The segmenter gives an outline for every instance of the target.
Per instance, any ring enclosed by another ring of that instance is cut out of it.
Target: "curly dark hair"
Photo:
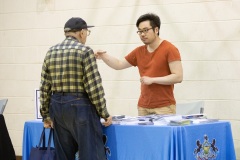
[[[148,13],[146,14],[145,14],[139,17],[136,23],[136,27],[139,27],[139,25],[141,22],[149,20],[150,21],[150,25],[151,25],[153,29],[157,27],[158,27],[159,31],[160,29],[161,21],[158,15],[157,15],[153,13]],[[159,36],[159,33],[158,34]]]

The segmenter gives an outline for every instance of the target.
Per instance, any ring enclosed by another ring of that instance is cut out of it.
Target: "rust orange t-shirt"
[[[131,65],[136,66],[138,67],[139,73],[142,78],[142,76],[155,77],[162,77],[171,74],[169,66],[169,62],[182,60],[181,59],[180,54],[178,50],[174,45],[169,42],[165,40],[164,40],[155,51],[151,53],[147,51],[147,46],[145,45],[138,47],[128,54],[125,58]],[[174,85],[168,85],[153,84],[149,85],[141,85],[141,94],[138,102],[138,106],[146,108],[155,108],[176,104],[173,91],[174,87]]]

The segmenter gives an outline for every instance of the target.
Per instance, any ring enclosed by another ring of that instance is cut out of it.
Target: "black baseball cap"
[[[75,31],[77,31],[83,29],[94,27],[95,26],[88,26],[87,24],[82,18],[78,17],[73,17],[69,19],[65,24],[64,28],[64,32]]]

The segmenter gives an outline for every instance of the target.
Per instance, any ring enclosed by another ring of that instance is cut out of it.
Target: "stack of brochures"
[[[112,118],[112,123],[115,124],[120,124],[120,120],[121,122],[122,120],[123,119],[127,116],[123,115],[114,115]]]
[[[196,119],[197,117],[197,119],[201,118],[205,118],[207,117],[203,114],[191,114],[189,115],[183,115],[182,118],[185,119]]]
[[[210,119],[204,118],[206,119],[195,119],[191,120],[193,121],[193,124],[197,124],[206,123],[218,122],[220,120],[216,119]]]
[[[185,119],[191,120],[193,124],[206,123],[216,122],[220,120],[216,119],[208,119],[206,115],[204,114],[192,114],[190,115],[183,115],[182,118]]]
[[[127,125],[139,125],[137,124],[141,121],[137,118],[139,117],[133,117],[122,115],[114,115],[112,119],[112,123],[114,124]]]
[[[112,118],[113,121],[117,121],[122,119],[125,118],[125,115],[114,115]]]
[[[192,120],[188,119],[182,119],[180,120],[171,120],[169,124],[170,125],[175,126],[179,126],[192,124]]]

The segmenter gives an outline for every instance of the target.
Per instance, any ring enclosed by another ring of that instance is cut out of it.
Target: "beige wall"
[[[240,55],[239,51],[240,41],[240,0],[135,0],[88,0],[84,1],[78,0],[23,0],[19,1],[13,0],[0,0],[0,98],[8,98],[9,102],[4,114],[8,129],[17,155],[22,155],[22,142],[24,121],[35,119],[34,96],[34,89],[39,87],[40,74],[42,62],[46,52],[50,46],[63,40],[63,26],[67,19],[74,16],[79,16],[85,19],[88,23],[97,26],[92,29],[92,33],[87,42],[94,50],[99,49],[104,49],[109,53],[117,57],[122,58],[135,47],[142,44],[136,32],[135,22],[140,15],[149,12],[153,12],[159,15],[162,21],[161,32],[160,30],[161,37],[170,41],[178,47],[181,53],[184,70],[184,82],[175,86],[175,95],[178,102],[184,102],[200,100],[205,100],[205,113],[211,118],[217,118],[231,121],[233,134],[237,156],[240,160],[240,106]],[[137,113],[136,105],[139,94],[139,76],[136,68],[132,68],[124,71],[116,71],[107,67],[103,62],[99,61],[99,67],[103,80],[108,107],[111,114],[123,114],[135,116]]]

